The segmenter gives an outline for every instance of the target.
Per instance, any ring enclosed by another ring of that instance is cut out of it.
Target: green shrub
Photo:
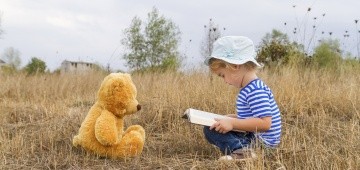
[[[47,64],[43,61],[35,57],[33,57],[29,63],[25,66],[25,71],[30,75],[40,73],[45,73],[46,65]]]
[[[273,30],[271,34],[267,33],[260,44],[258,48],[257,60],[265,65],[270,67],[282,65],[287,64],[290,59],[293,65],[294,63],[292,62],[298,62],[298,60],[303,60],[303,56],[300,51],[298,47],[300,47],[298,45],[290,43],[289,39],[288,39],[287,35],[277,30]]]
[[[333,70],[337,70],[341,64],[342,60],[340,46],[338,40],[327,39],[329,40],[324,40],[315,48],[313,56],[313,61],[312,59],[314,66],[315,66],[319,68],[324,68]]]

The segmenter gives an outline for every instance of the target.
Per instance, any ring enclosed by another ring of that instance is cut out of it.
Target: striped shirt
[[[265,145],[269,147],[273,147],[277,146],[280,142],[281,130],[281,118],[279,109],[275,100],[274,99],[272,92],[267,85],[265,85],[263,81],[259,79],[255,79],[243,88],[240,91],[237,98],[236,105],[237,115],[239,119],[256,118],[271,117],[272,123],[271,121],[271,126],[269,130],[265,132],[258,132],[254,135],[261,140]]]

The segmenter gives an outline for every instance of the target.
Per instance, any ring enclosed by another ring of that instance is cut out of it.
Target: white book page
[[[199,110],[193,109],[192,110],[191,108],[186,110],[185,114],[187,114],[188,118],[191,123],[200,124],[200,125],[209,126],[213,125],[216,121],[215,122],[215,118],[229,118],[229,117],[222,115],[220,115],[212,113]]]

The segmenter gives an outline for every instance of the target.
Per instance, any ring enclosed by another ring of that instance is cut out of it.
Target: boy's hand
[[[214,129],[214,127],[217,132],[225,134],[226,133],[232,130],[233,130],[233,126],[231,120],[232,119],[221,119],[215,118],[215,122],[216,120],[217,122],[213,124],[210,128],[210,130]]]

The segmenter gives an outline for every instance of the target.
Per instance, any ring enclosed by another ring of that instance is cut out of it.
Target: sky
[[[354,56],[358,56],[360,22],[355,25],[355,20],[360,19],[360,0],[268,0],[226,0],[222,1],[194,0],[171,1],[166,0],[65,0],[0,0],[1,23],[0,28],[4,31],[0,39],[0,57],[9,46],[19,50],[22,63],[22,67],[28,63],[32,57],[36,57],[46,62],[48,67],[51,71],[59,68],[64,60],[74,61],[95,62],[105,67],[109,65],[112,70],[128,70],[122,57],[124,49],[120,42],[124,36],[123,31],[130,26],[132,19],[136,16],[146,22],[148,13],[155,7],[159,10],[159,13],[176,24],[181,32],[181,38],[179,52],[187,56],[182,67],[191,68],[201,67],[203,59],[200,54],[200,45],[205,37],[204,25],[208,25],[210,17],[222,29],[221,35],[240,35],[250,37],[257,46],[263,37],[274,29],[276,29],[288,34],[290,40],[297,41],[308,46],[309,52],[315,46],[319,39],[328,38],[338,39],[344,51],[351,52]],[[298,33],[293,33],[296,26]],[[349,37],[344,37],[344,34],[349,34]]]

